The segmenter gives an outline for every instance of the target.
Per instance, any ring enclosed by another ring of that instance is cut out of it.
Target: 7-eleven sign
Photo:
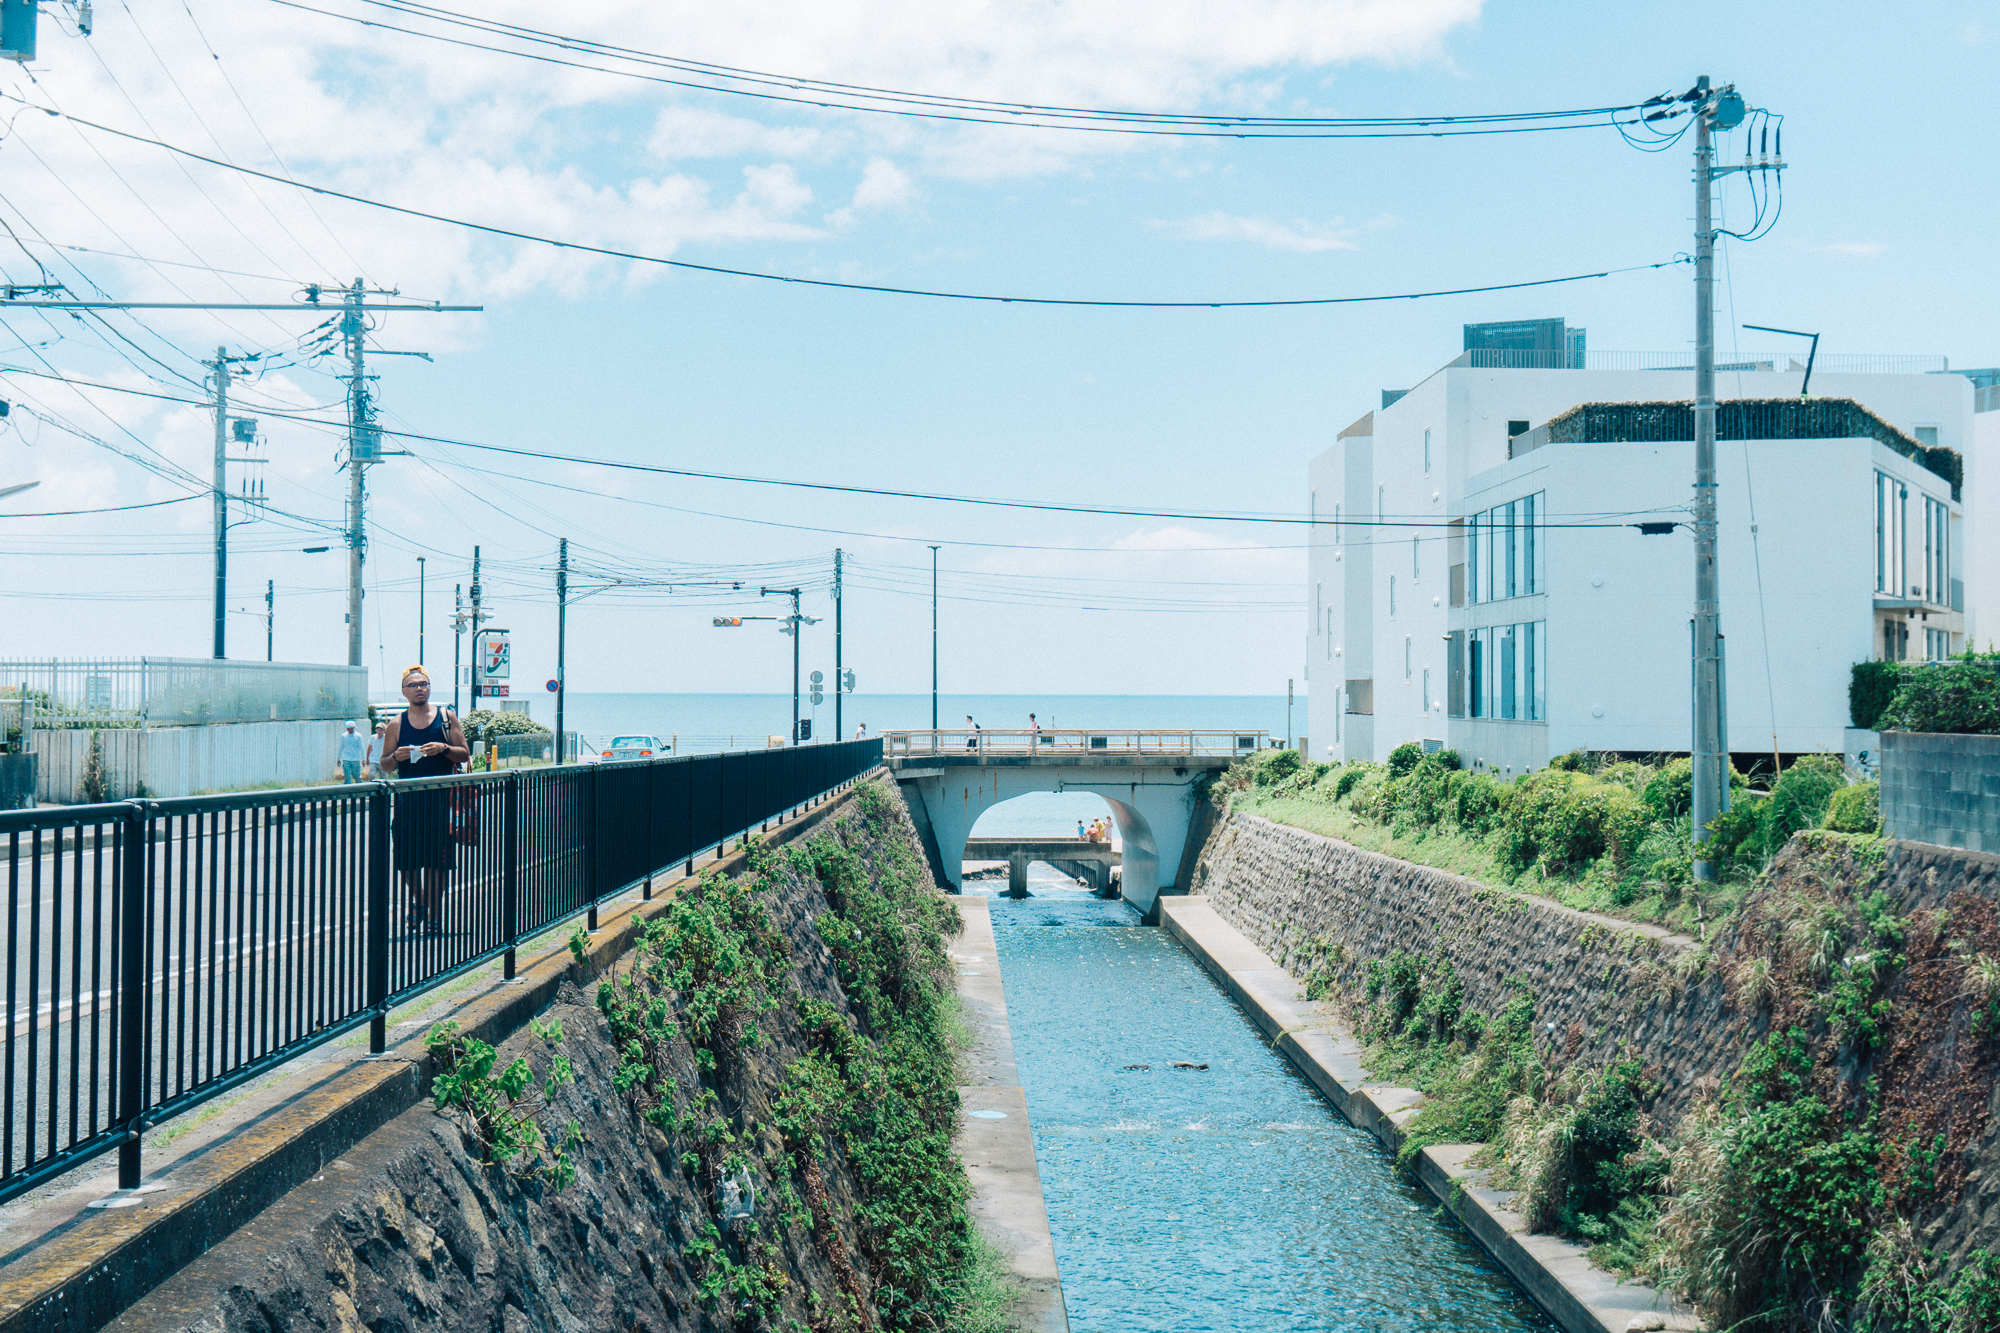
[[[508,680],[511,673],[511,654],[509,632],[503,629],[482,630],[476,637],[475,654],[475,683],[482,686],[497,684]]]

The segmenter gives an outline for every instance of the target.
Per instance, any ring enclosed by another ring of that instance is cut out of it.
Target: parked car
[[[644,734],[614,736],[598,756],[598,762],[630,760],[663,757],[671,753],[672,746],[656,735]]]

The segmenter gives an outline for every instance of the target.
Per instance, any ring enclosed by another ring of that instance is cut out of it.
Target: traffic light
[[[798,719],[798,741],[803,742],[809,741],[812,736],[812,719]]]
[[[840,676],[839,687],[842,692],[853,692],[856,687],[855,671],[851,668],[844,668]]]
[[[713,627],[741,627],[743,622],[741,617],[718,617],[713,617]]]

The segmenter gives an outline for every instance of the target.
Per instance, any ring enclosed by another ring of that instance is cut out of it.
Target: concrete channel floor
[[[1068,1333],[1069,1328],[1024,1091],[1019,1082],[988,898],[973,895],[954,896],[965,925],[949,951],[975,1040],[962,1059],[966,1083],[960,1086],[961,1122],[956,1144],[972,1186],[970,1213],[981,1234],[1001,1250],[1021,1287],[1012,1312],[1019,1327],[1029,1333]]]

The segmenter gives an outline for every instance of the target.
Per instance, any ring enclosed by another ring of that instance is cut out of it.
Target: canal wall
[[[1952,1282],[1973,1258],[2000,1251],[2000,1053],[1988,960],[2000,957],[2000,855],[1918,843],[1797,834],[1731,915],[1696,938],[1583,912],[1240,813],[1219,823],[1198,864],[1187,909],[1207,912],[1242,956],[1210,964],[1266,1028],[1350,1118],[1394,1148],[1423,1100],[1416,1091],[1372,1086],[1351,1033],[1369,1007],[1368,967],[1402,952],[1450,962],[1466,1009],[1497,1015],[1522,981],[1534,998],[1534,1034],[1548,1069],[1637,1058],[1660,1088],[1648,1132],[1669,1140],[1688,1111],[1734,1076],[1750,1045],[1771,1032],[1802,1031],[1810,1048],[1818,1096],[1879,1107],[1883,1176],[1896,1202],[1868,1225],[1909,1228],[1937,1262],[1936,1283]],[[1416,1164],[1427,1185],[1499,1210],[1490,1224],[1460,1213],[1502,1261],[1528,1252],[1506,1236],[1525,1233],[1502,1191],[1489,1190],[1466,1164],[1473,1147],[1428,1148]],[[1891,919],[1895,958],[1871,992],[1875,1037],[1865,1047],[1830,1018],[1834,988],[1873,947],[1868,920]],[[1920,1189],[1902,1177],[1919,1153],[1932,1160]],[[1572,1330],[1596,1327],[1562,1317],[1559,1304],[1543,1303]],[[1324,1004],[1303,1004],[1308,979]],[[1531,1261],[1521,1281],[1538,1294]],[[1324,1050],[1310,1051],[1312,1031],[1322,1032]],[[1577,1246],[1562,1263],[1583,1264]]]
[[[0,1301],[0,1327],[81,1333],[107,1325],[110,1276],[193,1237],[196,1255],[108,1324],[117,1330],[409,1327],[494,1330],[714,1329],[756,1320],[823,1328],[834,1313],[868,1327],[939,1313],[949,1298],[936,1255],[968,1247],[967,1217],[1015,1217],[969,1180],[953,1146],[961,1097],[929,1065],[951,1065],[957,969],[947,953],[964,922],[933,882],[894,784],[878,774],[723,866],[628,909],[460,1015],[462,1031],[494,1042],[493,1076],[523,1059],[533,1079],[513,1104],[543,1139],[503,1166],[491,1159],[502,1121],[419,1102],[304,1164],[304,1182],[264,1203],[246,1223],[202,1239],[253,1162],[217,1176],[231,1152],[122,1212],[86,1214],[48,1249],[72,1253],[10,1264],[8,1298],[67,1263],[75,1278],[33,1300]],[[455,1073],[506,1109],[511,1096],[481,1077],[477,1047],[442,1061],[416,1037],[364,1067],[363,1083],[436,1097]],[[980,1270],[987,1291],[1017,1296],[1032,1262],[1001,1242],[1012,1263]],[[721,1217],[724,1184],[747,1171],[756,1230]],[[1039,1307],[1057,1312],[1031,1328],[1063,1329],[1045,1218]],[[1039,1190],[1031,1146],[1011,1161],[1013,1191]],[[635,954],[631,941],[661,918],[670,931]],[[318,1116],[347,1114],[334,1087],[319,1097]],[[291,1158],[313,1127],[290,1125]],[[103,1250],[86,1272],[78,1254]]]

